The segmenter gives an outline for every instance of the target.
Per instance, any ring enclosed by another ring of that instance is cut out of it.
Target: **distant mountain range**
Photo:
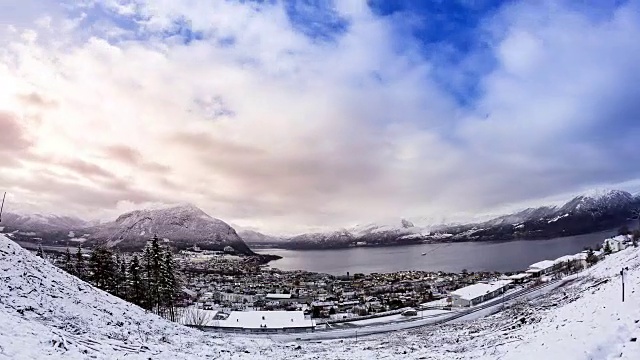
[[[467,224],[441,225],[421,227],[403,219],[396,224],[372,224],[330,232],[303,234],[285,239],[273,241],[267,245],[288,249],[319,249],[342,248],[360,246],[386,246],[425,243],[477,241],[507,241],[523,239],[544,239],[582,234],[615,228],[626,224],[638,214],[634,212],[640,208],[640,197],[621,190],[608,190],[592,192],[575,197],[561,206],[545,206],[527,209],[511,214],[500,216],[487,221]],[[250,245],[251,239],[245,239]]]
[[[8,233],[16,240],[40,242],[45,245],[75,245],[82,242],[86,246],[101,244],[125,250],[139,250],[155,234],[180,249],[197,245],[204,249],[222,250],[229,245],[242,254],[255,255],[248,245],[258,247],[273,247],[289,249],[329,249],[362,246],[388,246],[422,243],[477,241],[506,241],[522,239],[542,239],[582,234],[615,228],[626,224],[640,207],[640,197],[624,191],[608,190],[587,193],[576,197],[561,206],[545,206],[527,209],[511,214],[503,215],[487,221],[465,224],[451,224],[420,226],[404,219],[384,224],[375,223],[327,232],[303,234],[291,237],[277,237],[250,230],[238,231],[223,221],[212,217],[193,205],[184,205],[152,210],[137,210],[123,214],[113,221],[99,224],[86,222],[78,218],[52,215],[22,215],[7,213],[3,215],[0,232]]]

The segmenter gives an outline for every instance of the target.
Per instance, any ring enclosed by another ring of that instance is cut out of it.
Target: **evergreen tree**
[[[112,294],[118,297],[123,298],[125,297],[124,288],[124,283],[122,280],[121,264],[122,260],[120,255],[112,255],[113,263],[113,276],[111,280],[110,278],[111,292]]]
[[[152,289],[154,288],[153,277],[151,248],[148,244],[144,249],[143,254],[144,280],[143,278],[144,290],[144,297],[142,303],[143,307],[148,310],[152,310],[153,306],[153,298]]]
[[[123,257],[119,257],[117,263],[118,261],[118,269],[119,267],[118,273],[117,284],[119,291],[119,297],[124,298],[122,299],[127,299],[128,297],[129,288],[127,280],[127,270],[126,261]]]
[[[591,248],[587,248],[587,255],[586,262],[590,265],[592,265],[598,262],[598,259],[594,252]]]
[[[152,240],[151,247],[151,273],[153,286],[148,290],[151,290],[153,308],[155,308],[155,312],[159,314],[159,308],[162,302],[160,286],[161,270],[164,262],[163,259],[163,252],[160,246],[158,237],[155,235]]]
[[[161,268],[160,288],[163,308],[166,309],[166,313],[171,321],[175,321],[175,303],[179,293],[180,284],[176,273],[175,264],[171,250],[167,248],[164,252],[163,261]]]
[[[603,250],[606,254],[611,254],[612,252],[612,250],[610,246],[608,241],[606,241]]]
[[[112,293],[116,291],[115,286],[116,268],[112,252],[104,246],[99,246],[94,248],[89,259],[90,279],[95,286],[105,291]]]
[[[44,255],[43,250],[41,245],[39,244],[36,252],[36,256],[42,258],[44,258]]]
[[[71,254],[69,249],[67,246],[64,259],[63,269],[70,274],[75,275],[75,268],[73,263]]]
[[[139,306],[143,306],[143,284],[140,263],[137,255],[134,255],[129,266],[127,279],[128,285],[128,299],[133,303]]]
[[[80,245],[79,245],[76,252],[75,257],[75,272],[77,277],[83,280],[87,279],[86,274],[86,267],[83,254],[82,255],[82,250]]]

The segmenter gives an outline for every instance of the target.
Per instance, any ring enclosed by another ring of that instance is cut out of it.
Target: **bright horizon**
[[[73,1],[24,0],[18,5],[0,2],[0,132],[0,191],[8,191],[6,211],[46,212],[107,221],[126,211],[174,203],[193,203],[212,216],[239,227],[275,234],[328,230],[390,219],[461,219],[502,214],[518,209],[561,202],[589,189],[606,188],[640,191],[637,143],[640,133],[640,42],[640,5],[635,0],[594,4],[508,1],[499,2],[337,1],[314,5],[304,2],[123,0]]]

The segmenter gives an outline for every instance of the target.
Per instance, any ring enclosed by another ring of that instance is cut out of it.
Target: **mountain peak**
[[[117,246],[123,248],[138,248],[144,246],[148,238],[154,235],[169,239],[177,246],[186,247],[197,244],[204,248],[220,250],[228,245],[233,247],[236,251],[251,255],[252,253],[233,228],[223,221],[210,216],[193,204],[180,204],[162,208],[148,209],[131,211],[120,216],[113,222],[100,225],[92,230],[91,240],[105,242],[110,246]]]
[[[624,198],[629,198],[634,197],[630,193],[622,190],[611,189],[601,188],[596,188],[585,192],[577,197],[589,198],[597,200],[602,199],[619,197]]]

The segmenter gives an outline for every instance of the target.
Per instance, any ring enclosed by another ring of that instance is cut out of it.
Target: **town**
[[[186,325],[212,330],[273,332],[302,331],[314,331],[335,324],[365,324],[372,321],[403,321],[425,310],[434,315],[476,306],[517,289],[533,288],[545,282],[578,272],[603,258],[606,254],[623,250],[630,245],[638,246],[632,235],[620,235],[605,240],[599,250],[588,249],[576,254],[562,256],[554,260],[542,260],[517,273],[477,272],[446,273],[442,272],[404,271],[390,273],[346,274],[339,276],[301,271],[285,271],[252,261],[250,257],[236,255],[231,247],[218,251],[201,250],[197,246],[174,254],[175,265],[182,277],[181,290],[176,302],[181,314],[176,320]],[[65,254],[57,252],[46,253],[47,259],[62,268]],[[140,253],[117,254],[126,263]]]

